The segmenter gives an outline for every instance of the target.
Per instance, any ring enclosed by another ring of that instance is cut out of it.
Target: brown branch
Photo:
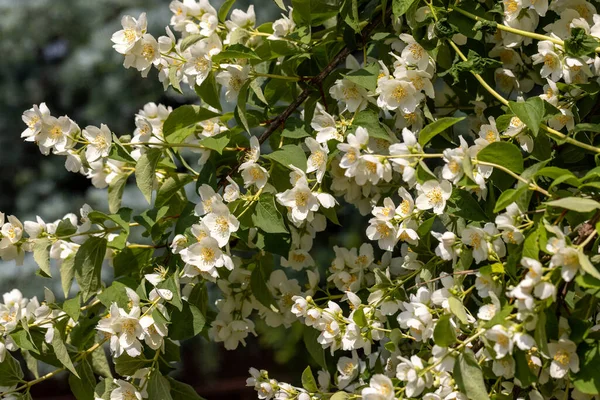
[[[259,144],[264,143],[276,130],[281,127],[290,116],[308,97],[315,86],[320,87],[322,83],[329,75],[353,50],[348,47],[344,47],[318,75],[308,81],[310,83],[309,87],[305,88],[300,94],[284,111],[273,120],[269,126],[259,137]],[[364,46],[373,30],[382,22],[382,18],[376,17],[366,26],[362,32],[362,42]],[[226,178],[236,173],[241,163],[238,163],[226,176],[221,179],[218,185],[218,189],[224,186],[228,182]],[[386,13],[386,17],[391,13],[391,9]]]

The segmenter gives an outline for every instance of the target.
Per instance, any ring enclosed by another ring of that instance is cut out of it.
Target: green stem
[[[496,27],[501,30],[511,33],[530,38],[545,41],[549,41],[557,45],[564,46],[564,42],[559,39],[544,35],[513,28],[505,25],[496,23]],[[456,11],[465,16],[476,21],[486,22],[491,23],[495,23],[495,21],[491,21],[466,11],[458,7],[452,6],[447,8],[452,11]]]
[[[312,78],[310,77],[298,77],[282,75],[275,74],[263,73],[253,72],[253,76],[258,77],[262,77],[276,79],[295,81],[295,82],[303,80],[308,80]]]
[[[540,124],[540,128],[547,132],[552,136],[558,139],[595,153],[600,153],[600,148],[581,142],[558,131],[549,127],[544,124]],[[480,75],[470,70],[471,73],[489,93],[501,102],[504,106],[509,106],[509,102],[489,85],[485,81]],[[467,57],[463,54],[455,43],[449,40],[448,42],[463,61],[468,61]]]
[[[550,193],[535,183],[531,182],[526,179],[515,173],[509,169],[501,165],[489,162],[477,160],[473,162],[480,165],[488,166],[499,169],[527,185],[531,189],[539,192],[543,194],[548,197],[552,197]]]

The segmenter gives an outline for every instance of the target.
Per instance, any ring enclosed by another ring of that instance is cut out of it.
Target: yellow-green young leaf
[[[79,248],[75,256],[75,277],[81,289],[82,299],[85,302],[91,295],[96,293],[101,287],[101,270],[103,261],[106,253],[107,241],[105,238],[95,237],[91,237]]]
[[[277,162],[281,164],[287,168],[292,165],[306,171],[307,163],[307,159],[305,153],[299,145],[284,145],[279,149],[270,154],[264,155],[264,158]]]
[[[274,196],[270,194],[266,194],[261,196],[255,208],[255,214],[252,215],[252,220],[256,227],[267,233],[288,233],[283,217],[276,207],[275,203]]]
[[[108,201],[109,211],[112,213],[116,213],[120,209],[123,195],[124,189],[126,185],[129,175],[119,175],[111,181],[108,187]]]
[[[140,157],[136,166],[135,172],[136,182],[138,187],[150,205],[152,201],[152,195],[155,179],[155,173],[156,167],[162,156],[162,152],[161,149],[150,149]]]
[[[167,379],[170,385],[170,392],[173,400],[204,400],[201,396],[197,394],[193,387],[187,384],[178,381],[168,376],[167,375]]]
[[[274,1],[279,8],[285,11],[287,11],[287,10],[283,1],[284,0],[274,0]]]
[[[96,385],[96,380],[92,369],[88,361],[84,359],[77,365],[76,369],[79,375],[79,378],[72,374],[70,375],[68,380],[71,391],[77,400],[94,400],[94,392]]]
[[[196,105],[185,105],[179,107],[169,114],[163,125],[163,134],[167,142],[172,143],[180,143],[184,140],[196,130],[197,123],[220,116],[221,115]]]
[[[392,10],[395,17],[399,17],[405,14],[412,5],[416,0],[393,0],[392,5]]]
[[[448,299],[449,306],[451,311],[463,324],[467,324],[468,322],[468,317],[465,310],[464,306],[460,300],[455,297],[451,296]]]
[[[180,67],[176,65],[171,65],[169,68],[169,81],[174,90],[181,94],[183,93],[181,88],[180,85],[180,81],[178,78],[177,73]]]
[[[33,248],[33,256],[35,261],[38,265],[40,269],[46,277],[51,277],[50,265],[49,252],[51,244],[52,244],[50,240],[46,238],[39,238],[41,239],[36,239]]]
[[[260,57],[251,49],[241,44],[234,44],[227,47],[226,49],[215,55],[212,58],[213,63],[216,63],[222,60],[227,59],[260,59]]]
[[[435,326],[433,336],[435,344],[442,347],[448,347],[456,342],[456,332],[450,321],[450,315],[442,315],[439,319]]]
[[[147,386],[148,396],[148,400],[173,400],[170,392],[171,390],[170,384],[168,380],[162,375],[158,369],[155,369],[151,374]]]
[[[69,354],[64,341],[65,340],[61,332],[57,328],[52,328],[55,329],[52,341],[52,345],[54,349],[55,354],[58,360],[73,374],[78,378],[80,378],[78,371],[75,368]]]
[[[165,280],[157,285],[157,288],[162,289],[166,289],[170,290],[173,295],[172,299],[167,301],[176,307],[179,311],[183,311],[183,303],[181,298],[181,294],[179,280],[179,272],[174,273]]]
[[[579,262],[581,266],[581,267],[586,273],[591,275],[592,276],[597,279],[600,279],[600,271],[592,264],[587,255],[585,255],[582,248],[579,248],[578,253]]]
[[[513,144],[506,142],[494,142],[482,149],[477,155],[477,160],[497,164],[502,166],[518,174],[522,173],[524,169],[524,164],[521,150]]]
[[[472,351],[467,348],[459,355],[455,362],[453,373],[456,383],[460,391],[466,395],[469,400],[489,400],[489,398],[483,377],[483,374]]]
[[[444,131],[460,121],[464,120],[465,117],[460,117],[456,118],[452,117],[443,117],[431,123],[426,126],[419,132],[419,136],[418,140],[420,145],[424,146],[434,137],[440,133]]]
[[[318,391],[318,386],[311,369],[308,365],[304,371],[303,370],[302,377],[302,386],[309,392],[313,392],[313,393]]]
[[[544,102],[541,98],[536,96],[528,99],[524,102],[517,102],[509,101],[509,107],[514,114],[530,129],[535,137],[538,134],[542,120],[544,116]]]
[[[356,324],[360,327],[364,327],[368,326],[368,322],[366,317],[364,313],[364,309],[363,308],[359,308],[354,311],[353,315],[353,319]]]
[[[592,211],[596,209],[600,209],[600,203],[594,200],[586,198],[572,197],[568,197],[557,200],[555,200],[545,203],[549,206],[562,208],[574,211],[583,213]]]

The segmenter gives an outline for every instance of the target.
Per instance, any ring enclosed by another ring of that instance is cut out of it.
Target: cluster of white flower
[[[211,107],[185,106],[181,113],[151,102],[137,113],[132,138],[113,136],[107,126],[80,128],[67,117],[53,118],[44,103],[24,112],[25,140],[37,143],[42,152],[67,156],[67,169],[87,175],[96,187],[110,186],[134,173],[147,199],[157,190],[157,207],[130,222],[130,209],[108,216],[85,208],[54,223],[26,222],[0,214],[0,258],[20,261],[31,251],[38,261],[41,246],[63,267],[93,242],[107,240],[106,260],[122,256],[135,247],[148,252],[148,262],[129,275],[142,281],[137,290],[121,287],[129,301],[100,299],[82,307],[107,307],[96,327],[116,358],[141,357],[145,349],[156,353],[152,366],[113,384],[111,400],[147,398],[146,379],[157,371],[156,360],[167,348],[181,316],[192,315],[194,335],[206,326],[210,338],[233,350],[256,334],[254,321],[260,317],[270,329],[301,321],[312,357],[328,349],[336,369],[328,372],[324,358],[316,380],[309,368],[303,374],[303,389],[282,383],[253,368],[247,381],[261,399],[336,399],[331,391],[342,391],[343,399],[391,400],[395,398],[457,399],[497,397],[542,399],[556,397],[590,399],[593,391],[579,374],[595,362],[599,313],[597,305],[598,271],[598,172],[591,163],[574,172],[567,169],[569,151],[556,165],[550,139],[598,154],[594,141],[599,126],[586,123],[577,102],[590,100],[600,77],[600,19],[593,4],[585,0],[504,0],[500,21],[487,21],[455,5],[444,8],[429,2],[390,24],[376,47],[365,46],[362,65],[352,54],[346,57],[345,69],[325,86],[322,76],[294,76],[303,69],[287,68],[286,57],[274,51],[289,45],[298,54],[310,40],[295,9],[272,24],[256,28],[254,9],[232,11],[228,20],[205,0],[172,1],[171,31],[157,39],[147,32],[146,17],[122,17],[123,29],[113,35],[114,49],[125,56],[125,65],[147,74],[153,65],[165,87],[187,84]],[[0,353],[18,349],[10,334],[26,323],[46,330],[46,342],[53,342],[53,320],[68,316],[49,299],[43,304],[11,294],[0,307]],[[366,241],[348,249],[331,242],[335,256],[328,268],[319,268],[314,246],[331,223],[338,223],[337,205],[355,205],[367,227],[352,228],[349,217],[341,226],[366,235]],[[312,103],[299,113],[289,108],[280,115],[278,105],[268,103],[274,92],[304,87]],[[488,93],[469,96],[470,86],[450,87],[448,82],[471,72]],[[127,243],[128,226],[143,226],[153,245]],[[488,53],[463,55],[459,47],[480,38]],[[215,90],[237,106],[234,113],[220,115]],[[207,311],[209,282],[219,288],[215,314]],[[453,12],[474,20],[470,38],[464,25],[454,27]],[[187,149],[197,155],[200,173],[190,167],[179,149]],[[198,204],[188,204],[185,185],[196,181]],[[335,27],[331,20],[321,23],[332,28],[313,31],[326,43]],[[284,120],[293,115],[304,127],[292,132]],[[271,128],[260,136],[240,133],[266,124]],[[99,281],[85,301],[106,289]],[[280,88],[267,87],[273,78],[285,82]],[[223,122],[232,114],[241,127]],[[458,57],[443,62],[452,47]],[[263,112],[249,111],[260,103],[267,105]],[[308,52],[310,63],[322,56]],[[594,133],[581,142],[582,131]],[[413,26],[426,29],[412,36]],[[484,78],[495,79],[495,89]]]

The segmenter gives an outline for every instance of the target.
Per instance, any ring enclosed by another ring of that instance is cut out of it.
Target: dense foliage
[[[194,389],[167,376],[179,356],[179,341],[201,335],[233,351],[255,332],[254,320],[261,319],[271,328],[303,322],[305,347],[319,370],[305,369],[298,388],[270,377],[267,371],[251,369],[248,382],[262,399],[385,399],[592,398],[600,393],[600,345],[598,333],[600,182],[597,112],[600,69],[600,20],[595,4],[584,0],[509,0],[497,2],[406,0],[293,0],[280,19],[257,27],[254,8],[231,10],[236,0],[228,0],[217,12],[206,0],[172,1],[171,27],[158,39],[147,31],[146,15],[122,17],[122,29],[112,36],[113,48],[124,57],[124,66],[158,78],[165,88],[198,95],[200,104],[172,108],[149,102],[135,115],[135,132],[116,136],[107,125],[81,127],[67,116],[55,116],[43,102],[24,112],[23,140],[36,144],[42,153],[64,157],[66,170],[87,176],[95,187],[108,189],[108,214],[86,207],[55,222],[24,221],[0,213],[0,257],[20,263],[30,251],[44,276],[51,278],[50,262],[58,264],[65,302],[47,290],[44,301],[24,298],[18,289],[5,294],[0,310],[0,398],[29,398],[30,387],[65,370],[77,399],[198,399]],[[333,247],[325,276],[321,276],[310,250],[332,225],[364,232],[366,241],[358,248]],[[151,207],[139,215],[121,206],[124,188],[131,175]],[[358,228],[337,217],[344,206],[370,217]],[[13,352],[20,352],[35,380],[27,380]],[[38,360],[57,367],[52,373],[39,377]],[[102,271],[111,267],[116,280],[103,283]],[[209,287],[217,287],[221,297],[209,302]],[[138,233],[146,242],[132,242]]]

